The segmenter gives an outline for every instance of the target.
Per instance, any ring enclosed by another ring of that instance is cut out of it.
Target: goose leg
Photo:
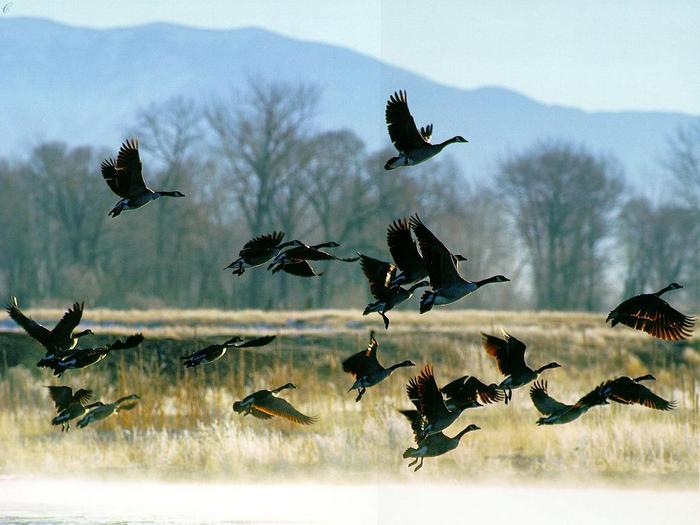
[[[414,470],[414,472],[416,472],[422,468],[423,464],[423,462],[424,458],[421,457],[418,465]]]
[[[382,318],[383,318],[385,329],[389,330],[388,329],[389,325],[390,322],[388,318],[385,314],[384,312],[379,312]]]
[[[356,402],[359,402],[366,391],[366,388],[364,387],[360,387],[358,390],[358,395],[356,399]]]
[[[416,458],[408,464],[408,467],[411,467],[416,464],[419,460],[419,458]]]

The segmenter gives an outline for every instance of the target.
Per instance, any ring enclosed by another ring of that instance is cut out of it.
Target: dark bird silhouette
[[[332,248],[339,247],[341,244],[332,241],[312,246],[304,244],[299,241],[294,242],[299,243],[279,253],[268,266],[268,270],[274,270],[275,266],[308,261],[316,261],[333,260],[345,262],[353,262],[358,260],[358,257],[346,258],[338,257],[323,250],[322,248]]]
[[[466,375],[451,382],[441,388],[441,392],[445,398],[445,403],[448,410],[463,410],[469,408],[477,408],[486,404],[497,403],[504,400],[504,396],[502,392],[496,384],[486,385],[474,376]]]
[[[70,428],[70,421],[84,415],[86,411],[97,406],[102,406],[101,402],[86,404],[92,397],[92,390],[80,389],[74,393],[70,387],[66,386],[48,386],[50,396],[55,404],[56,411],[58,415],[51,420],[52,426],[61,425],[63,431],[68,431]]]
[[[68,309],[61,319],[51,331],[21,312],[16,297],[12,297],[6,308],[9,316],[33,338],[39,342],[46,350],[46,356],[36,364],[40,367],[47,366],[52,359],[65,355],[77,345],[79,337],[93,334],[90,328],[76,333],[75,330],[82,318],[84,303],[74,303],[72,307]]]
[[[300,277],[314,277],[323,275],[323,272],[317,272],[307,260],[301,260],[303,261],[291,262],[283,262],[277,263],[270,271],[274,274],[280,271],[283,271],[288,274]]]
[[[431,365],[426,365],[419,375],[410,379],[406,387],[407,395],[414,405],[422,421],[421,437],[426,437],[444,430],[452,424],[459,416],[464,411],[465,407],[458,407],[453,410],[449,410],[437,385]],[[411,418],[415,417],[412,411],[401,411],[405,416]]]
[[[638,295],[624,301],[609,313],[606,322],[610,321],[612,327],[620,323],[635,329],[643,331],[655,337],[665,340],[676,341],[688,338],[693,334],[694,318],[687,316],[676,310],[665,301],[660,296],[668,291],[683,288],[679,283],[672,283],[655,293]]]
[[[254,238],[246,243],[239,253],[239,258],[234,261],[224,269],[233,269],[233,274],[238,275],[242,275],[247,268],[253,268],[262,265],[278,255],[282,249],[291,246],[297,246],[301,245],[300,241],[295,240],[282,243],[285,233],[276,231],[269,234],[262,235]]]
[[[367,388],[376,385],[381,382],[392,374],[394,370],[401,367],[416,366],[413,362],[408,360],[395,364],[387,368],[383,367],[379,362],[377,358],[378,343],[375,337],[374,331],[370,331],[370,340],[367,349],[352,355],[343,361],[342,365],[344,371],[350,373],[354,376],[355,380],[349,391],[356,389],[358,390],[358,395],[355,402],[360,401],[365,393]]]
[[[405,166],[416,165],[429,159],[441,152],[443,148],[452,143],[465,143],[469,141],[460,136],[456,136],[441,143],[431,144],[433,125],[429,124],[418,129],[408,107],[406,91],[399,91],[390,96],[386,106],[385,116],[389,135],[393,144],[400,154],[388,160],[384,166],[384,170],[390,170]]]
[[[88,425],[108,418],[122,411],[132,410],[136,406],[140,396],[136,394],[131,394],[118,399],[112,403],[108,404],[102,404],[94,408],[78,422],[77,427],[82,428]],[[131,401],[135,401],[131,403],[126,403],[127,401]]]
[[[368,304],[363,312],[363,316],[373,312],[377,313],[383,318],[385,328],[387,330],[390,322],[385,313],[411,298],[415,290],[420,287],[428,286],[428,281],[422,281],[412,285],[408,288],[404,288],[398,285],[393,286],[390,284],[396,272],[396,266],[392,264],[358,253],[361,267],[365,276],[369,282],[371,293],[376,300]]]
[[[226,353],[227,349],[232,347],[239,348],[258,347],[267,345],[277,337],[273,335],[248,339],[244,339],[240,336],[236,336],[221,344],[214,344],[186,356],[182,356],[183,364],[186,367],[194,367],[204,363],[211,363],[219,359]]]
[[[46,365],[53,369],[54,375],[61,377],[67,369],[81,369],[92,365],[106,358],[109,353],[114,350],[120,350],[133,348],[139,345],[145,339],[141,333],[128,336],[124,341],[118,340],[110,344],[94,348],[77,349],[62,358],[54,358]]]
[[[457,260],[445,246],[422,222],[417,215],[410,218],[411,226],[419,242],[420,249],[428,271],[431,289],[424,292],[420,301],[420,314],[429,311],[435,305],[449,304],[458,300],[475,291],[486,284],[497,282],[506,282],[510,280],[500,274],[483,280],[471,282],[462,278],[457,269]]]
[[[579,418],[591,408],[595,406],[608,404],[607,398],[602,392],[602,385],[600,385],[579,399],[575,404],[571,405],[562,403],[553,398],[548,394],[546,381],[536,381],[530,389],[530,396],[533,403],[539,412],[545,416],[537,420],[536,425],[546,425],[563,424],[571,422]]]
[[[142,173],[142,166],[139,155],[137,139],[128,139],[122,145],[118,154],[116,162],[111,158],[103,161],[101,165],[102,175],[111,190],[122,199],[112,208],[108,215],[115,217],[125,210],[137,209],[163,196],[172,197],[186,197],[179,191],[154,191],[146,186]]]
[[[315,416],[307,416],[300,412],[284,399],[276,396],[280,392],[285,389],[296,389],[295,384],[288,383],[273,390],[260,390],[248,395],[241,400],[233,403],[233,410],[244,415],[250,414],[257,418],[264,419],[269,419],[274,416],[280,417],[297,424],[305,425],[309,425],[317,422],[319,418]]]
[[[676,401],[668,401],[655,394],[650,389],[638,383],[647,380],[655,380],[654,375],[648,374],[634,379],[626,376],[623,376],[613,380],[608,381],[601,386],[601,394],[605,396],[612,401],[623,404],[638,404],[650,408],[666,411],[673,409],[677,406]]]
[[[404,219],[395,220],[388,228],[387,233],[387,243],[392,257],[399,271],[395,277],[390,281],[390,286],[402,285],[414,283],[428,276],[428,272],[426,264],[419,252],[411,232],[410,220]],[[464,256],[457,254],[452,256],[456,266],[458,262],[467,260]]]
[[[521,387],[534,380],[546,369],[561,367],[557,362],[551,362],[535,370],[526,365],[524,357],[526,345],[508,333],[504,332],[505,340],[500,338],[482,333],[482,344],[488,355],[495,357],[498,369],[503,375],[508,376],[498,385],[499,389],[506,391],[505,403],[507,404],[512,398],[512,390]]]
[[[408,447],[403,454],[403,458],[415,458],[408,465],[409,468],[418,463],[413,472],[417,472],[423,465],[424,458],[429,457],[436,457],[444,454],[456,448],[459,444],[461,439],[466,433],[481,429],[476,425],[472,423],[452,438],[446,436],[443,432],[438,432],[424,437],[424,421],[417,410],[407,410],[405,411],[400,411],[410,422],[414,435],[417,448]]]

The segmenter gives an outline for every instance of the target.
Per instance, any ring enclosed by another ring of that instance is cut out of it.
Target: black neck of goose
[[[126,396],[120,398],[113,403],[118,406],[119,405],[124,402],[132,399],[136,399],[134,395],[133,394]]]
[[[271,391],[271,392],[275,394],[284,390],[284,389],[288,389],[295,388],[293,387],[295,386],[290,383],[283,385]]]
[[[634,379],[634,382],[637,382],[649,380],[656,380],[656,379],[653,375],[649,374],[643,376],[641,376]]]
[[[474,281],[474,284],[479,288],[484,285],[496,282],[499,282],[499,278],[498,276],[494,276],[489,278],[477,281]]]
[[[545,370],[559,367],[558,363],[552,362],[541,367],[535,371],[538,375],[539,374]]]
[[[398,363],[393,365],[389,367],[390,370],[394,370],[401,367],[405,367],[414,366],[414,365],[415,364],[410,361],[403,361],[405,362]]]
[[[468,427],[467,427],[457,434],[454,438],[455,439],[459,441],[465,434],[475,430],[474,428]]]
[[[161,196],[175,197],[179,196],[179,193],[181,192],[175,191],[159,191],[155,193],[157,193]]]
[[[440,147],[441,148],[443,148],[448,145],[456,142],[460,139],[458,138],[460,137],[456,136],[436,145]]]
[[[88,329],[73,334],[73,337],[78,338],[85,336],[90,334],[92,332]]]
[[[652,295],[659,297],[669,291],[674,289],[678,289],[672,284],[670,284]]]

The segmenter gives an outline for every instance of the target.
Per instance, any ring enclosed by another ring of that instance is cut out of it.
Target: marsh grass
[[[43,352],[23,333],[0,333],[0,474],[88,475],[253,481],[302,479],[356,481],[379,479],[492,480],[497,482],[591,480],[626,484],[694,486],[698,478],[698,400],[699,342],[697,337],[686,344],[664,343],[625,328],[609,329],[598,314],[464,311],[393,314],[391,330],[384,332],[376,318],[360,316],[357,311],[261,312],[173,311],[125,312],[99,310],[86,312],[86,323],[102,327],[91,343],[107,342],[112,334],[143,330],[148,339],[137,349],[112,354],[107,360],[83,371],[68,371],[61,380],[32,366]],[[570,403],[602,381],[620,375],[652,373],[658,378],[652,388],[661,396],[678,400],[678,409],[666,413],[635,406],[596,407],[578,421],[564,426],[536,427],[537,414],[525,388],[515,391],[512,405],[495,405],[466,411],[446,433],[451,436],[472,422],[483,429],[468,435],[457,450],[441,458],[427,459],[424,469],[415,476],[400,455],[413,442],[410,428],[396,409],[410,407],[404,391],[406,381],[426,363],[433,363],[439,384],[469,372],[487,382],[501,381],[494,364],[480,346],[479,331],[498,333],[502,327],[528,343],[527,361],[535,367],[556,359],[564,368],[544,372],[551,396]],[[137,408],[90,427],[63,433],[48,423],[54,412],[45,387],[49,383],[91,388],[105,402],[135,391],[143,397]],[[341,370],[341,359],[366,346],[368,327],[377,329],[380,362],[387,364],[410,358],[420,366],[397,371],[388,381],[369,390],[361,403],[354,403],[355,393],[346,393],[353,380]],[[319,424],[299,428],[281,420],[262,421],[232,413],[231,403],[256,389],[277,387],[291,380],[299,387],[283,395],[304,413],[322,416]],[[270,346],[256,350],[232,351],[214,364],[184,370],[178,356],[237,333],[278,333],[278,337]],[[33,311],[35,318],[57,318],[60,311]]]

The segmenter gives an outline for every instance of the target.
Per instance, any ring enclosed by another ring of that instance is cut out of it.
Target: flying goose
[[[296,389],[295,385],[290,382],[273,390],[260,390],[248,395],[241,400],[233,403],[233,410],[238,413],[245,415],[251,414],[255,417],[262,419],[269,419],[274,416],[280,417],[297,424],[305,425],[309,425],[317,422],[319,418],[315,416],[308,416],[303,414],[297,410],[288,402],[282,398],[275,396],[284,389]]]
[[[416,458],[408,464],[409,468],[418,463],[414,470],[416,473],[423,465],[424,458],[440,456],[456,448],[459,444],[461,439],[466,433],[480,429],[481,428],[474,424],[469,425],[452,438],[446,436],[443,432],[439,432],[425,436],[423,434],[423,421],[418,412],[409,410],[410,411],[400,411],[410,422],[414,435],[417,448],[410,447],[404,451],[403,458]]]
[[[666,411],[673,409],[678,405],[675,401],[668,401],[655,394],[650,389],[638,383],[647,380],[655,380],[654,375],[649,374],[632,379],[626,376],[605,382],[600,388],[601,395],[612,401],[623,404],[638,404],[650,408]]]
[[[456,259],[444,245],[422,222],[419,217],[416,215],[410,218],[411,226],[419,242],[420,249],[428,271],[431,289],[424,292],[420,301],[420,314],[428,311],[435,305],[442,305],[454,302],[475,291],[484,285],[496,282],[506,282],[511,280],[501,275],[497,275],[483,280],[471,282],[462,278],[458,271]]]
[[[381,382],[392,374],[394,370],[401,367],[416,366],[413,362],[408,360],[395,364],[387,368],[383,367],[378,361],[377,356],[378,343],[375,337],[374,331],[370,331],[370,340],[367,349],[354,354],[346,359],[342,363],[343,371],[350,373],[354,376],[355,381],[349,390],[349,392],[355,389],[359,390],[356,402],[360,401],[365,393],[367,388],[376,385]]]
[[[246,340],[239,336],[236,336],[221,344],[214,344],[186,356],[182,356],[183,364],[187,368],[196,366],[205,363],[211,363],[222,357],[226,352],[229,347],[243,348],[264,346],[270,343],[276,336],[273,335],[254,338]]]
[[[502,375],[508,376],[498,385],[499,389],[506,391],[505,403],[507,404],[512,398],[512,390],[521,387],[534,380],[545,370],[562,366],[555,362],[549,363],[535,370],[526,365],[524,355],[526,348],[525,344],[504,331],[504,339],[482,333],[482,344],[488,355],[495,357],[498,369]]]
[[[270,272],[273,274],[283,271],[286,273],[300,277],[315,277],[323,275],[323,272],[317,272],[308,261],[302,260],[303,261],[289,262],[281,262],[275,265]]]
[[[101,165],[102,175],[111,190],[122,199],[112,208],[108,215],[116,218],[122,211],[139,208],[150,202],[163,196],[172,197],[186,197],[179,191],[154,191],[147,187],[143,179],[141,163],[138,150],[138,139],[126,139],[119,150],[116,162],[111,158],[104,160]]]
[[[137,333],[129,336],[123,341],[120,339],[114,342],[100,347],[92,348],[76,349],[65,356],[61,358],[54,358],[46,365],[53,369],[54,375],[61,377],[67,369],[81,369],[92,365],[104,359],[113,350],[118,350],[129,349],[137,346],[145,339],[141,333]]]
[[[387,230],[387,243],[392,257],[399,271],[395,277],[389,282],[391,286],[410,284],[422,280],[429,275],[427,269],[425,262],[419,252],[412,235],[409,220],[405,219],[394,220]],[[460,261],[467,261],[465,257],[459,254],[452,255],[456,265]]]
[[[298,246],[302,244],[299,241],[295,240],[282,243],[285,233],[281,231],[280,232],[274,231],[274,232],[256,237],[246,243],[239,253],[239,258],[234,261],[224,269],[233,269],[233,274],[238,275],[242,275],[247,268],[253,268],[262,265],[279,254],[282,249],[291,246]]]
[[[103,405],[99,402],[89,404],[85,404],[92,396],[92,390],[80,389],[74,393],[70,387],[66,386],[48,386],[50,396],[54,402],[57,414],[51,421],[52,425],[61,425],[62,431],[69,431],[71,420],[82,416],[91,408]]]
[[[377,313],[383,318],[385,328],[387,330],[390,322],[385,313],[411,298],[415,290],[420,287],[428,286],[429,282],[425,281],[418,282],[407,288],[390,284],[394,277],[396,272],[396,266],[392,264],[364,255],[358,252],[361,268],[370,285],[370,291],[376,301],[368,304],[363,312],[363,316],[373,312]]]
[[[665,340],[676,341],[688,338],[693,334],[694,318],[687,316],[676,310],[665,301],[659,297],[668,291],[683,288],[680,284],[674,282],[655,293],[638,295],[624,301],[612,310],[606,319],[606,323],[610,321],[612,327],[620,323],[635,329],[643,331],[655,337]]]
[[[546,381],[536,381],[530,389],[530,397],[533,403],[539,412],[545,416],[537,420],[536,425],[545,425],[564,424],[576,420],[594,406],[608,404],[607,397],[601,393],[602,385],[600,385],[579,399],[575,404],[571,405],[562,403],[554,399],[548,394]]]
[[[399,91],[390,96],[386,106],[385,116],[389,135],[393,144],[400,154],[388,160],[384,166],[385,171],[405,166],[415,165],[425,161],[440,153],[445,146],[454,143],[465,143],[469,141],[460,136],[456,136],[439,144],[432,144],[431,139],[433,128],[432,124],[422,127],[419,131],[409,110],[405,91]]]
[[[9,316],[33,338],[39,342],[46,350],[46,355],[36,365],[40,367],[47,366],[52,359],[66,354],[76,346],[80,337],[94,333],[89,329],[78,332],[74,331],[80,322],[83,314],[84,303],[75,303],[67,311],[52,330],[48,329],[22,313],[18,306],[17,297],[12,297],[6,308]]]
[[[108,404],[103,404],[94,408],[78,422],[77,427],[82,428],[88,425],[108,418],[122,411],[131,410],[136,406],[140,396],[136,394],[132,394],[118,399],[112,403]],[[133,400],[135,402],[124,404],[124,402]]]
[[[358,257],[346,258],[337,257],[321,249],[324,248],[332,248],[339,247],[340,244],[332,241],[312,246],[294,240],[295,245],[279,253],[268,266],[268,270],[273,270],[276,266],[305,261],[312,261],[335,260],[345,262],[353,262],[358,260]]]
[[[410,379],[406,387],[407,395],[417,409],[416,411],[400,411],[410,419],[416,417],[414,412],[418,413],[422,421],[421,437],[426,437],[446,429],[456,420],[466,407],[458,407],[453,410],[448,409],[441,393],[437,386],[431,365],[426,365],[419,375]]]
[[[474,376],[466,375],[455,380],[442,387],[440,390],[445,398],[445,402],[447,409],[453,411],[458,409],[477,408],[486,404],[497,403],[503,400],[504,396],[502,392],[496,384],[486,385]]]

